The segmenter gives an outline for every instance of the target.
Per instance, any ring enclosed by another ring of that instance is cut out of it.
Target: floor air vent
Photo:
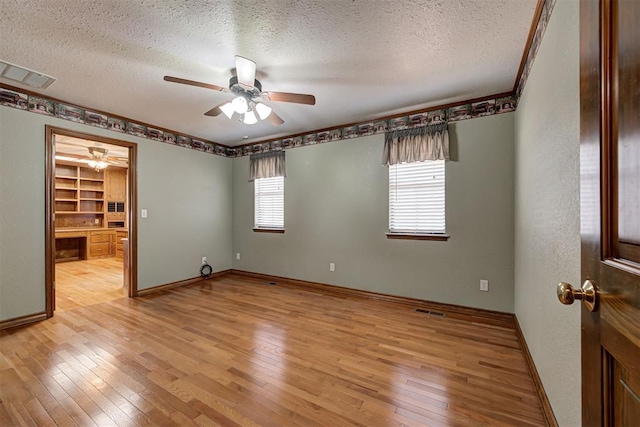
[[[417,312],[426,314],[437,317],[443,318],[446,316],[445,313],[441,312],[434,311],[425,309],[421,309],[419,308],[415,310]]]

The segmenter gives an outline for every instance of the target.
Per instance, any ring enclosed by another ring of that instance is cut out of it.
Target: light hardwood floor
[[[543,416],[513,328],[429,316],[400,304],[305,291],[289,286],[268,286],[259,281],[233,275],[136,299],[123,298],[66,311],[38,324],[0,332],[0,425],[111,425],[332,426],[480,426],[544,426]]]
[[[123,260],[113,257],[109,258],[80,261],[56,263],[56,313],[65,311],[80,307],[109,301],[127,296],[127,291],[123,286]]]

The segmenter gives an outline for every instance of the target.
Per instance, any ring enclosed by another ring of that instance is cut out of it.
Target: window
[[[255,229],[284,229],[284,178],[283,176],[268,178],[254,179],[255,197]]]
[[[444,160],[429,161],[389,165],[389,232],[404,234],[445,234],[445,165]]]

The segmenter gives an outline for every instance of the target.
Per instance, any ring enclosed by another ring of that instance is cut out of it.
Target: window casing
[[[255,209],[254,214],[255,229],[284,229],[284,177],[279,177],[254,179],[254,196],[255,194],[254,205]]]
[[[389,233],[425,235],[445,233],[445,160],[433,160],[420,162],[389,165]]]

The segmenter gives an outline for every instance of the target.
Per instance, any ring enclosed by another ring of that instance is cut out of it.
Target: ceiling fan
[[[128,156],[117,156],[117,150],[113,150],[111,155],[107,155],[109,150],[103,147],[97,146],[90,146],[86,147],[89,153],[88,160],[86,155],[65,154],[65,156],[74,157],[82,160],[80,161],[86,161],[90,167],[94,168],[94,170],[99,171],[108,167],[108,166],[127,167],[128,163]]]
[[[235,98],[230,101],[223,102],[205,113],[206,116],[217,116],[223,112],[230,120],[236,112],[241,115],[241,121],[246,124],[254,124],[258,122],[258,118],[262,120],[269,118],[270,122],[276,126],[283,124],[283,119],[279,116],[267,105],[261,101],[264,100],[312,105],[316,105],[314,95],[282,92],[263,92],[261,83],[256,78],[256,62],[240,56],[235,56],[236,68],[236,76],[231,77],[228,88],[206,83],[169,76],[164,76],[165,81],[200,87],[234,94]]]
[[[108,150],[104,148],[98,147],[87,147],[90,154],[90,159],[88,163],[90,167],[94,167],[95,171],[99,171],[106,168],[109,163],[109,157],[107,157]]]

